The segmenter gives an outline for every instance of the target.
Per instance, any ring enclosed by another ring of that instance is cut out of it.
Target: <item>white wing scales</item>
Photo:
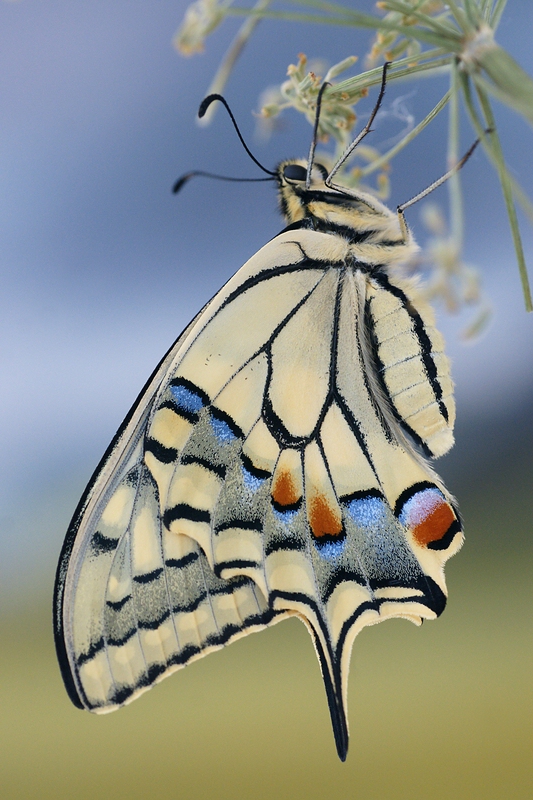
[[[252,258],[197,317],[166,357],[96,477],[67,537],[58,575],[56,633],[64,677],[73,700],[79,705],[101,713],[128,702],[166,675],[215,648],[290,614],[297,614],[312,632],[324,677],[339,753],[347,752],[346,700],[348,667],[353,640],[360,628],[392,616],[404,616],[416,622],[439,615],[445,605],[444,563],[461,545],[460,525],[450,496],[404,435],[402,429],[436,453],[450,446],[454,401],[442,344],[428,313],[414,310],[408,284],[402,285],[384,274],[377,280],[343,261],[310,259],[305,250],[337,257],[338,239],[319,233],[293,231],[281,235]]]

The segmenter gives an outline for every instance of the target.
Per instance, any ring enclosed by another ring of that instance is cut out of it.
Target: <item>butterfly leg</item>
[[[478,138],[471,146],[465,154],[454,166],[438,179],[431,184],[422,191],[406,202],[398,206],[397,209],[400,227],[404,240],[406,242],[409,236],[407,227],[404,216],[404,210],[430,194],[433,191],[444,183],[461,169],[466,163],[472,155],[482,139]],[[492,129],[487,129],[484,133],[489,134]]]

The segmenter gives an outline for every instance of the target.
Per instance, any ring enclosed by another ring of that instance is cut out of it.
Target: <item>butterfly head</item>
[[[325,184],[328,172],[323,165],[315,162],[311,172],[311,182],[307,187],[307,162],[302,159],[294,159],[281,162],[276,169],[276,177],[279,189],[279,200],[282,212],[289,223],[297,222],[308,216],[308,204],[311,198],[315,196],[315,192],[328,193],[332,191]]]
[[[383,218],[387,225],[392,221],[395,228],[397,224],[395,216],[381,203],[366,193],[349,189],[342,190],[327,184],[328,170],[322,164],[314,162],[311,172],[309,184],[307,178],[307,161],[302,158],[282,161],[275,170],[275,176],[278,183],[278,197],[282,213],[290,225],[306,219],[327,222],[334,217],[338,222],[339,214],[346,217],[346,224],[357,228],[363,218],[369,215],[374,219],[371,225],[375,225],[376,215]]]

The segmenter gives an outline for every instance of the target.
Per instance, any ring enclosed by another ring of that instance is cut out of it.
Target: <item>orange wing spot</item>
[[[292,506],[296,504],[301,500],[301,496],[297,489],[294,479],[291,473],[287,471],[280,471],[276,473],[274,484],[271,493],[274,503],[282,507]]]
[[[310,501],[309,516],[309,521],[313,535],[317,538],[324,536],[338,536],[343,533],[342,520],[337,510],[331,507],[323,495],[317,495]]]
[[[456,518],[451,508],[448,504],[443,502],[437,506],[422,520],[413,528],[413,535],[418,544],[422,546],[426,546],[431,542],[439,540],[445,535]]]

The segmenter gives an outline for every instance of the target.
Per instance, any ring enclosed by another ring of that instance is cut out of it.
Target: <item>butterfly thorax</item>
[[[379,201],[367,193],[349,189],[338,191],[327,186],[325,182],[326,171],[320,164],[313,168],[310,187],[306,186],[306,162],[301,160],[289,160],[281,163],[277,170],[281,211],[290,227],[309,229],[341,238],[350,244],[347,251],[348,259],[371,266],[408,262],[418,249],[409,231],[406,239],[401,232],[398,217]]]

